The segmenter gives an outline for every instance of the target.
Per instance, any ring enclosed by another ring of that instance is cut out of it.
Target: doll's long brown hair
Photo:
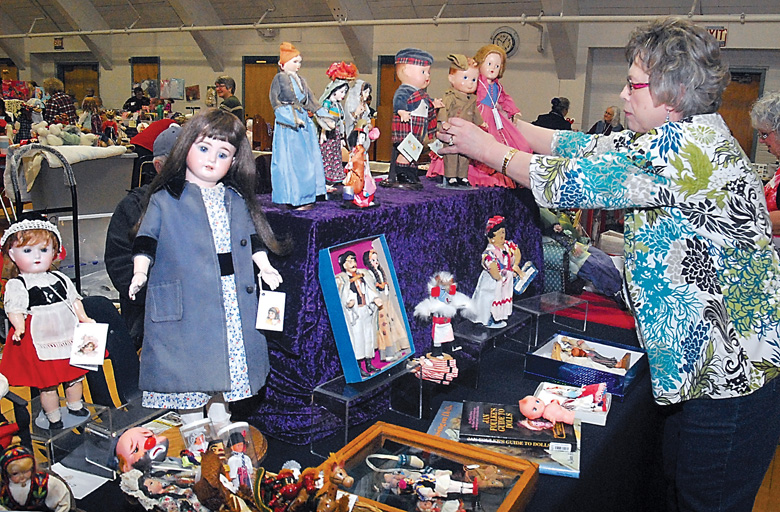
[[[251,148],[246,135],[246,129],[236,115],[217,109],[210,109],[192,118],[185,124],[161,171],[152,182],[144,202],[144,212],[152,195],[172,182],[185,180],[187,155],[192,145],[201,138],[208,137],[227,142],[236,148],[233,163],[224,178],[220,181],[234,188],[243,198],[253,219],[256,231],[268,249],[279,256],[290,253],[292,242],[287,238],[281,241],[277,238],[267,220],[257,199],[256,190],[256,170]],[[141,222],[140,219],[135,231]]]

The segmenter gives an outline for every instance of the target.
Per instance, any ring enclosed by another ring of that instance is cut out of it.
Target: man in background
[[[244,110],[239,100],[235,95],[235,91],[236,85],[234,79],[228,76],[219,76],[215,82],[216,92],[219,97],[224,101],[220,104],[219,108],[235,115],[243,123],[245,122],[244,115]]]
[[[135,301],[129,298],[128,293],[133,273],[132,251],[133,239],[132,232],[141,216],[143,209],[143,201],[150,185],[146,184],[131,190],[128,194],[117,206],[113,214],[108,228],[105,249],[105,262],[108,274],[114,286],[119,291],[121,314],[127,325],[136,347],[140,349],[143,339],[146,287],[137,293]],[[162,168],[179,135],[181,128],[178,124],[172,124],[155,139],[153,148],[153,164],[158,173]]]

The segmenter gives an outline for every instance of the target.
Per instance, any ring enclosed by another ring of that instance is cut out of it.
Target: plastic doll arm
[[[83,304],[81,300],[75,300],[73,303],[74,312],[81,323],[96,323],[96,321],[88,316],[85,311]]]
[[[437,98],[433,99],[433,106],[438,109],[442,108],[445,106],[443,100],[440,98]]]
[[[397,113],[399,117],[402,122],[410,122],[411,118],[411,114],[409,111],[403,110],[398,110]]]
[[[25,331],[25,321],[26,315],[23,313],[8,313],[7,315],[11,323],[14,327],[15,331],[13,337],[13,341],[20,341]]]
[[[267,253],[264,251],[260,251],[253,254],[252,259],[260,271],[258,277],[268,285],[273,290],[277,288],[283,281],[282,277],[278,271],[270,264]]]
[[[133,259],[134,264],[133,275],[130,285],[129,292],[128,294],[131,300],[135,300],[136,294],[146,285],[148,278],[148,271],[152,261],[147,257],[143,255],[136,255]]]

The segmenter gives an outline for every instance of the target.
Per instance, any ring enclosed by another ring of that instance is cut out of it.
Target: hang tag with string
[[[260,280],[260,291],[258,305],[258,311],[256,321],[256,329],[282,332],[284,327],[284,321],[286,297],[286,293],[267,290],[262,289],[262,280]]]

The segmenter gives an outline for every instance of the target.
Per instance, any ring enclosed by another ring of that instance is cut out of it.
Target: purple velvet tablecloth
[[[481,270],[480,257],[487,244],[484,229],[487,219],[495,214],[504,216],[508,225],[507,238],[518,244],[524,261],[531,260],[541,272],[543,266],[540,231],[536,223],[539,212],[528,189],[481,188],[470,191],[457,191],[438,188],[433,182],[423,179],[426,188],[419,192],[379,188],[376,194],[380,207],[361,210],[344,209],[339,201],[318,202],[313,210],[306,212],[293,211],[271,203],[269,195],[261,197],[269,221],[279,236],[290,235],[296,244],[293,253],[285,258],[271,258],[285,280],[278,290],[288,293],[283,333],[265,332],[270,344],[271,372],[257,409],[248,419],[266,434],[290,443],[301,444],[309,442],[311,426],[315,437],[324,437],[343,427],[343,420],[320,408],[309,406],[313,388],[343,373],[318,278],[318,250],[361,238],[384,234],[394,263],[417,354],[422,354],[431,348],[430,324],[416,320],[412,313],[416,304],[428,296],[426,282],[436,271],[445,270],[454,274],[460,291],[471,296]],[[387,400],[381,399],[352,406],[350,423],[357,424],[374,418],[387,409]],[[541,274],[526,293],[537,294],[542,292],[543,278]]]

